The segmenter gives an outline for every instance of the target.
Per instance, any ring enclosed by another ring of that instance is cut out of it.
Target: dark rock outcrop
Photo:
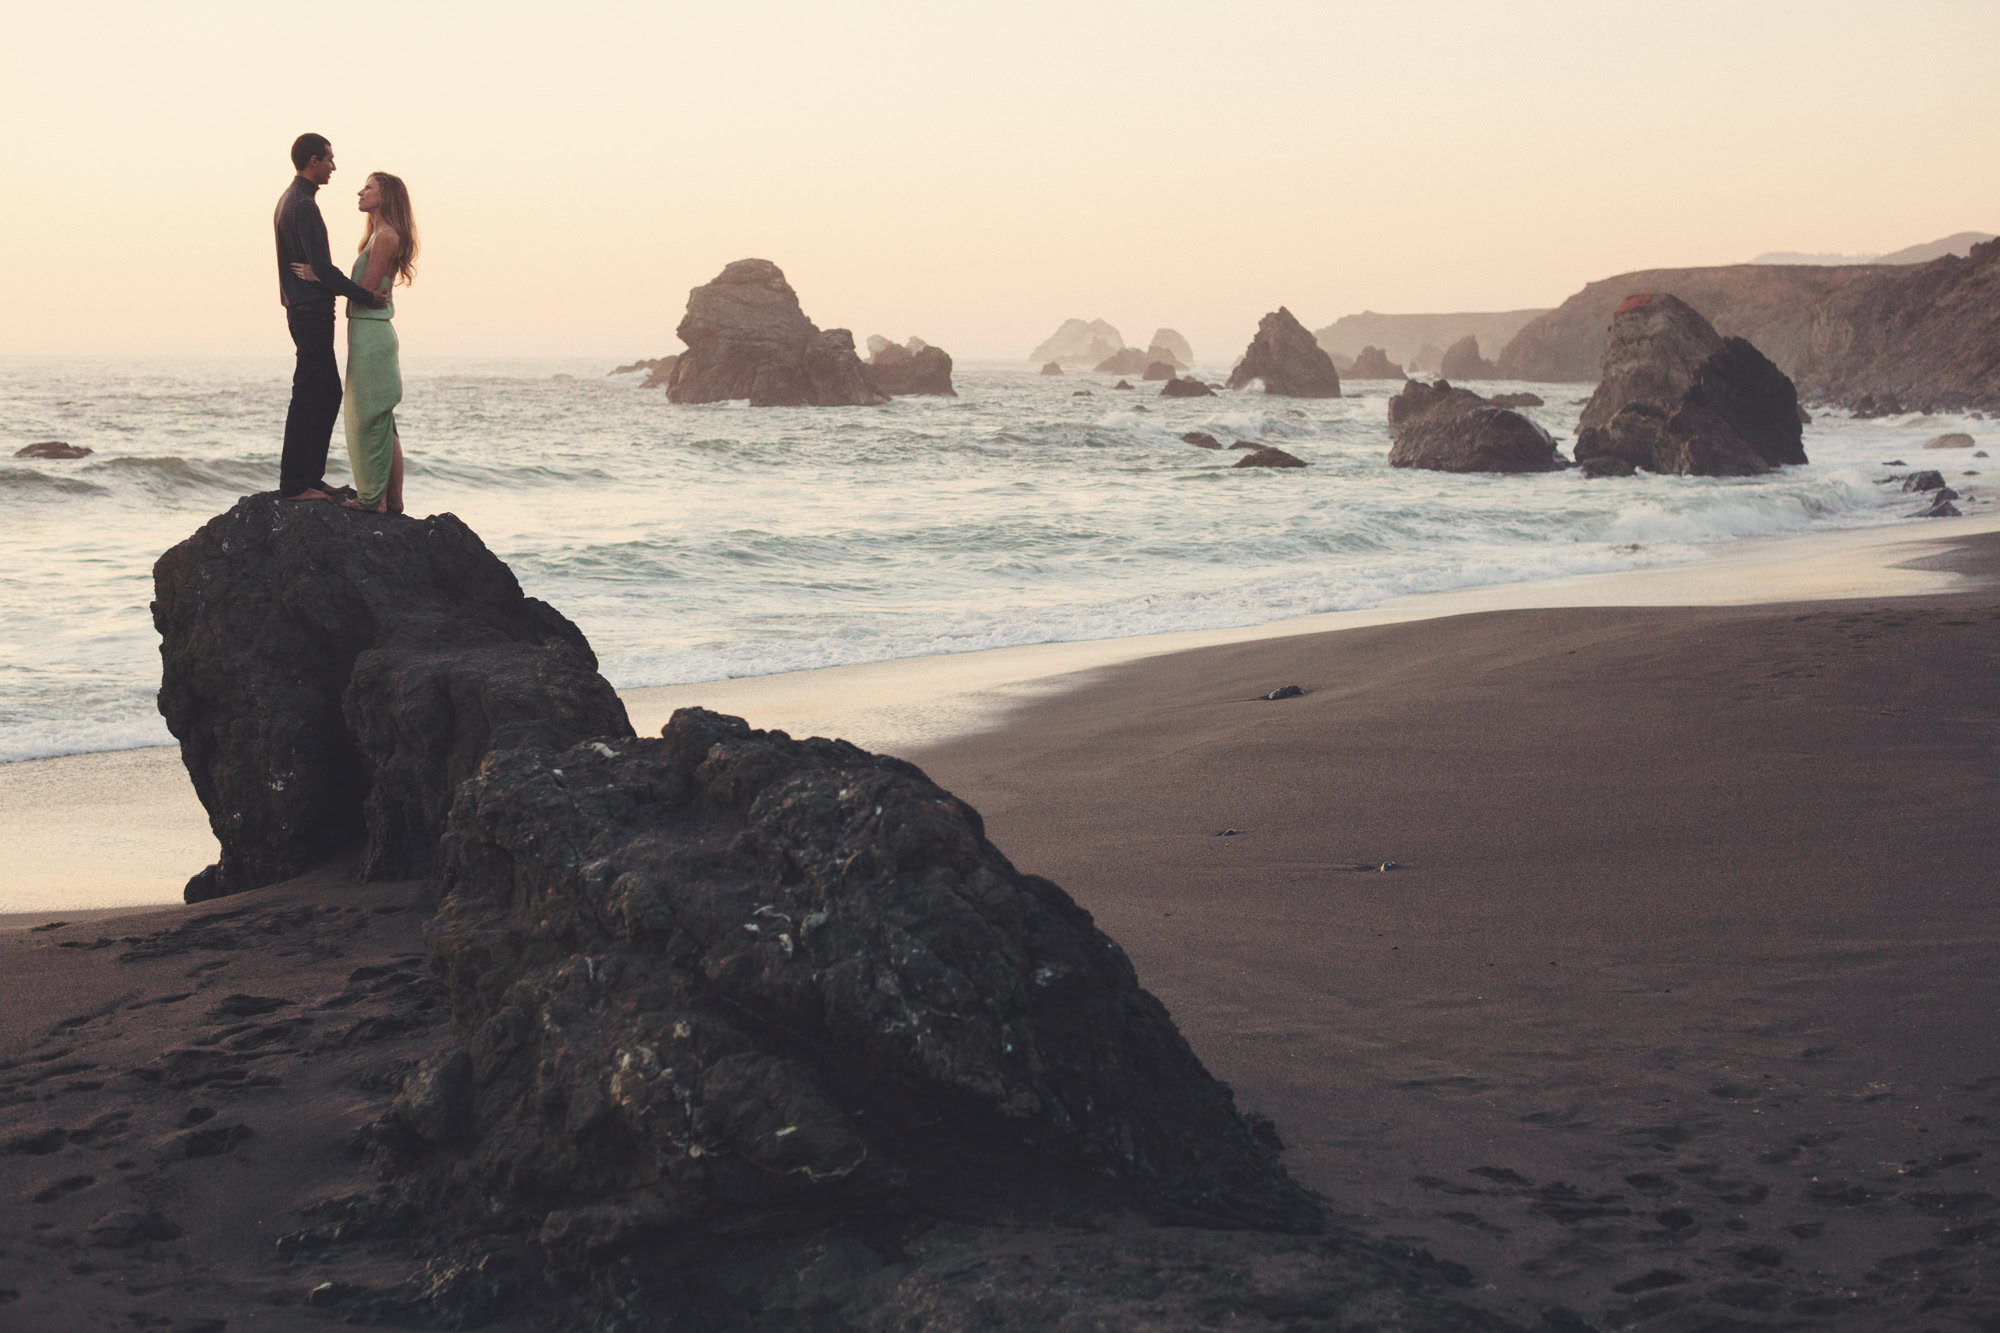
[[[1166,381],[1176,378],[1176,367],[1164,361],[1152,361],[1146,367],[1142,377],[1145,381]]]
[[[1590,457],[1578,464],[1582,475],[1587,478],[1627,477],[1636,475],[1637,468],[1628,460],[1613,454],[1603,454]]]
[[[932,396],[957,396],[952,381],[953,359],[940,348],[912,338],[909,345],[888,344],[878,352],[864,369],[867,380],[880,393],[891,396],[927,395]]]
[[[77,446],[58,441],[46,441],[28,444],[15,452],[14,457],[50,460],[70,460],[90,456],[94,451],[90,446]]]
[[[1953,432],[1938,435],[1926,441],[1922,447],[1927,450],[1936,449],[1971,449],[1976,442],[1969,433]]]
[[[163,675],[158,703],[222,849],[219,861],[189,881],[188,902],[288,879],[333,854],[358,850],[367,877],[411,876],[428,872],[453,792],[490,751],[517,745],[565,745],[584,737],[630,734],[625,714],[580,631],[552,607],[523,595],[510,570],[449,513],[421,520],[281,501],[267,494],[246,498],[163,555],[156,564],[153,618],[162,640]]]
[[[1582,412],[1574,454],[1579,463],[1600,454],[1616,454],[1642,469],[1665,474],[1725,476],[1755,475],[1784,465],[1805,463],[1797,395],[1791,381],[1744,338],[1724,338],[1696,311],[1671,294],[1631,295],[1617,310],[1605,349],[1600,383]]]
[[[1125,344],[1118,330],[1105,321],[1073,318],[1064,321],[1057,331],[1032,350],[1028,359],[1032,362],[1056,362],[1066,366],[1093,366],[1119,351]]]
[[[880,404],[888,397],[869,383],[849,330],[820,330],[803,313],[797,297],[776,265],[766,260],[748,259],[731,262],[714,281],[690,291],[687,311],[676,332],[686,346],[667,383],[667,397],[673,403],[700,403],[747,399],[752,406],[831,406]]]
[[[1941,490],[1932,500],[1931,504],[1913,516],[1920,517],[1961,517],[1961,512],[1951,501],[1952,496]]]
[[[1225,385],[1234,391],[1261,379],[1266,393],[1290,396],[1340,398],[1340,379],[1328,354],[1285,307],[1262,317],[1258,330]]]
[[[1393,443],[1388,459],[1391,466],[1455,472],[1491,472],[1512,473],[1560,470],[1566,466],[1551,437],[1543,428],[1511,409],[1496,407],[1479,395],[1443,380],[1432,383],[1412,380],[1389,402],[1388,417]]]
[[[1224,446],[1212,435],[1206,432],[1198,431],[1184,432],[1180,437],[1182,441],[1200,448],[1218,450]]]
[[[696,1252],[713,1241],[753,1247],[826,1226],[877,1228],[924,1216],[993,1223],[1134,1207],[1161,1221],[1281,1229],[1317,1228],[1321,1206],[1286,1175],[1270,1145],[1194,1055],[1120,950],[1057,885],[1017,871],[985,837],[979,815],[908,764],[825,739],[799,741],[700,709],[680,709],[660,737],[497,753],[458,791],[440,861],[441,904],[427,940],[448,988],[469,1082],[457,1117],[414,1106],[405,1126],[422,1171],[479,1223],[534,1227],[557,1260],[580,1264],[643,1242]]]
[[[1114,352],[1092,368],[1096,373],[1126,375],[1142,374],[1149,364],[1146,355],[1138,349],[1127,347]]]
[[[1121,379],[1111,387],[1115,390],[1131,390],[1135,387],[1126,380]]]
[[[1307,462],[1285,451],[1271,446],[1239,441],[1232,448],[1249,450],[1233,464],[1233,468],[1302,468],[1308,466]]]
[[[1972,246],[1968,257],[1947,256],[1913,268],[1900,266],[1858,270],[1850,282],[1828,292],[1813,305],[1805,349],[1794,371],[1801,394],[1811,399],[1855,407],[1863,398],[1895,403],[1900,410],[1926,412],[2000,409],[2000,239]]]
[[[1935,470],[1914,472],[1903,478],[1901,489],[1905,492],[1923,492],[1934,491],[1944,487],[1945,482],[1940,472]]]
[[[1190,397],[1213,396],[1215,391],[1203,381],[1189,377],[1175,377],[1166,381],[1163,385],[1159,397]]]
[[[1402,379],[1407,378],[1402,368],[1390,360],[1382,348],[1371,345],[1363,347],[1355,357],[1351,366],[1344,373],[1354,379]]]
[[[1543,406],[1546,401],[1540,396],[1530,392],[1514,392],[1491,395],[1487,400],[1496,406],[1511,408]]]
[[[1499,378],[1499,370],[1480,355],[1479,345],[1475,336],[1468,334],[1445,349],[1440,364],[1440,375],[1447,380],[1480,380]]]
[[[1064,373],[1060,363],[1051,361],[1044,364],[1039,373],[1044,376],[1060,376]]]
[[[675,368],[679,364],[681,353],[671,355],[657,359],[640,385],[641,388],[654,388],[663,387],[670,382]]]
[[[1736,265],[1706,268],[1650,270],[1623,274],[1590,284],[1555,309],[1526,324],[1495,358],[1502,378],[1550,382],[1589,382],[1598,375],[1614,311],[1631,292],[1671,294],[1704,313],[1719,333],[1747,338],[1787,374],[1797,373],[1808,344],[1815,306],[1825,295],[1877,270],[1865,266]]]

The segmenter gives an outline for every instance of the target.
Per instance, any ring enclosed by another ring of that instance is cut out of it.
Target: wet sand
[[[2000,1051],[1992,1026],[2000,1005],[2000,594],[1991,591],[2000,542],[1985,536],[1948,559],[1985,575],[1988,590],[1941,598],[1724,609],[1585,609],[1507,612],[1206,649],[1107,669],[1083,689],[1018,709],[1000,728],[910,756],[975,807],[1015,864],[1061,882],[1119,940],[1213,1070],[1282,1128],[1294,1170],[1362,1229],[1409,1240],[1469,1266],[1482,1299],[1531,1324],[1552,1305],[1613,1327],[1640,1318],[1650,1327],[1993,1327],[2000,1294],[1984,1276],[2000,1238]],[[1281,702],[1254,697],[1293,683],[1307,693]]]

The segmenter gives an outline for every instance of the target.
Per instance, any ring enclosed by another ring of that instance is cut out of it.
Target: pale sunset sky
[[[425,246],[416,287],[397,298],[405,355],[580,355],[622,360],[671,352],[688,289],[746,255],[775,260],[820,326],[930,339],[963,359],[1021,359],[1066,316],[1106,317],[1139,344],[1161,324],[1186,333],[1204,364],[1233,360],[1263,312],[1283,303],[1314,328],[1348,312],[1506,309],[1554,305],[1588,281],[1641,267],[1742,262],[1763,251],[1883,252],[1967,229],[2000,231],[1999,0],[1627,3],[1318,3],[1170,0],[1123,3],[529,3],[283,6],[260,3],[108,4],[80,1],[16,7],[0,57],[0,354],[247,354],[289,359],[269,222],[295,134],[314,129],[333,140],[339,170],[319,199],[343,263],[359,235],[352,195],[373,168],[408,182]]]

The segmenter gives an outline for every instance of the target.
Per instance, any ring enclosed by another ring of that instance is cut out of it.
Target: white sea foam
[[[739,401],[681,409],[592,363],[537,361],[430,363],[409,361],[400,418],[415,510],[457,512],[514,568],[525,590],[558,606],[585,630],[616,685],[658,685],[1040,642],[1231,626],[1371,605],[1402,594],[1683,562],[1721,541],[1903,521],[1915,499],[1879,482],[1889,458],[1936,466],[1915,452],[1932,433],[1967,428],[1985,444],[1990,423],[1941,418],[1857,422],[1833,412],[1805,428],[1811,464],[1755,479],[1452,476],[1387,468],[1386,385],[1363,398],[1291,401],[1254,392],[1184,400],[1110,393],[1111,376],[1042,380],[1031,368],[959,366],[959,399],[905,398],[878,409],[758,409]],[[153,559],[240,494],[273,484],[289,379],[281,361],[108,362],[0,359],[0,447],[60,438],[98,450],[77,462],[17,460],[0,467],[0,493],[15,504],[0,532],[0,760],[165,742],[155,709],[158,649],[147,610]],[[1179,435],[1274,441],[1313,464],[1305,471],[1234,470],[1235,452],[1191,449]],[[1579,386],[1535,386],[1550,403],[1530,413],[1565,441],[1573,439]],[[1950,480],[1978,504],[1978,478]]]

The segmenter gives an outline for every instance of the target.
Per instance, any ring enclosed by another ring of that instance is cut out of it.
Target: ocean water
[[[512,566],[527,592],[556,604],[588,634],[615,686],[659,685],[1039,642],[1237,625],[1370,605],[1407,593],[1682,562],[1728,540],[1908,521],[1915,499],[1878,483],[1888,459],[1958,472],[1983,466],[1963,453],[1919,452],[1925,438],[1952,429],[2000,444],[1993,423],[1945,416],[1855,421],[1831,412],[1805,428],[1810,464],[1756,479],[1459,476],[1388,468],[1387,382],[1352,382],[1342,400],[1292,400],[1251,392],[1191,400],[1158,399],[1154,384],[1116,392],[1108,375],[1040,376],[1026,365],[961,364],[957,399],[904,398],[876,409],[750,409],[741,403],[679,408],[595,360],[414,360],[406,364],[401,424],[413,513],[455,512]],[[154,706],[160,664],[149,609],[154,558],[243,494],[273,487],[289,384],[289,359],[0,360],[0,761],[169,743]],[[1194,449],[1177,436],[1193,429],[1278,445],[1312,464],[1305,470],[1231,469],[1238,454]],[[1548,406],[1527,410],[1568,446],[1588,385],[1480,384],[1482,392],[1531,388]],[[48,438],[93,447],[94,456],[69,463],[12,458],[19,446]],[[328,476],[345,477],[344,447],[337,431]]]

